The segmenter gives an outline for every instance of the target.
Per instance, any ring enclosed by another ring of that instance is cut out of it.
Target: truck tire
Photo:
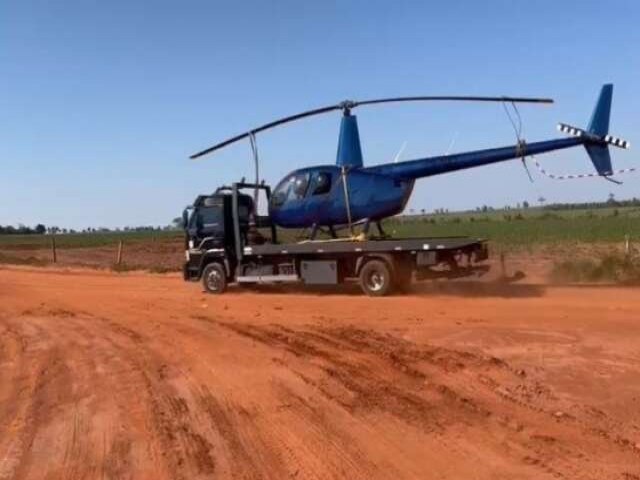
[[[209,293],[216,294],[223,294],[227,286],[227,281],[225,267],[219,263],[215,262],[207,265],[205,267],[202,274],[202,281],[204,289]]]
[[[390,268],[385,261],[376,259],[368,260],[360,271],[359,280],[360,286],[363,292],[370,296],[384,296],[391,292],[393,282],[392,273]]]

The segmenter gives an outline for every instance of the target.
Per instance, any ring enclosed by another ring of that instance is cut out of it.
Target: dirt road
[[[0,270],[0,479],[199,478],[319,478],[418,478],[547,478],[640,479],[640,291],[620,288],[546,288],[526,285],[498,288],[487,285],[460,285],[419,291],[409,296],[378,299],[332,293],[231,292],[220,297],[207,296],[175,276],[7,268]]]

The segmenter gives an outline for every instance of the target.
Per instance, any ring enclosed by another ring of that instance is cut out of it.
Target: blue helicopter
[[[403,211],[412,192],[416,179],[495,163],[529,156],[581,145],[585,148],[599,176],[609,180],[613,173],[608,145],[629,149],[629,142],[609,135],[609,122],[612,99],[613,84],[604,84],[602,88],[588,127],[583,129],[564,124],[558,124],[558,129],[571,137],[530,143],[519,140],[516,145],[383,164],[364,167],[356,115],[350,114],[353,109],[360,106],[396,102],[436,101],[499,102],[515,105],[519,103],[553,103],[552,99],[519,97],[432,96],[387,98],[362,101],[348,101],[279,119],[226,140],[191,156],[195,159],[245,138],[250,138],[255,153],[255,134],[289,122],[312,116],[339,110],[343,112],[335,165],[312,166],[295,170],[278,183],[269,201],[269,216],[276,225],[286,228],[311,228],[311,239],[324,226],[335,237],[335,228],[364,222],[363,232],[368,233],[370,223],[375,223],[384,236],[380,221]]]

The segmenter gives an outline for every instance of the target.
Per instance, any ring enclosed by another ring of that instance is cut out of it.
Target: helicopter
[[[335,237],[335,228],[362,223],[364,235],[368,233],[370,224],[375,223],[381,235],[385,236],[380,221],[403,211],[410,197],[417,179],[519,158],[524,162],[526,157],[543,153],[583,145],[599,176],[618,183],[610,178],[614,174],[608,145],[626,149],[630,147],[629,142],[609,134],[609,122],[613,90],[613,84],[604,84],[587,127],[583,129],[560,123],[557,128],[570,137],[529,143],[525,143],[516,131],[517,144],[509,146],[386,163],[372,166],[364,166],[357,119],[352,110],[359,106],[404,102],[452,101],[457,102],[499,102],[505,105],[510,104],[517,113],[516,103],[545,104],[553,103],[552,99],[527,97],[433,96],[396,97],[358,101],[349,100],[282,118],[235,136],[190,156],[194,160],[245,138],[250,138],[256,164],[256,177],[258,171],[255,135],[266,130],[301,119],[334,111],[342,111],[336,160],[335,164],[299,168],[289,173],[278,183],[269,200],[269,217],[274,224],[284,228],[311,228],[311,240],[322,227]]]

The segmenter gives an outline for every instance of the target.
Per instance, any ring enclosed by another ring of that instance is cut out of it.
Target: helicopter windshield
[[[274,192],[272,202],[274,206],[279,206],[285,203],[286,201],[303,199],[306,193],[309,183],[310,174],[306,173],[301,173],[299,174],[295,174],[288,177],[277,186]]]

